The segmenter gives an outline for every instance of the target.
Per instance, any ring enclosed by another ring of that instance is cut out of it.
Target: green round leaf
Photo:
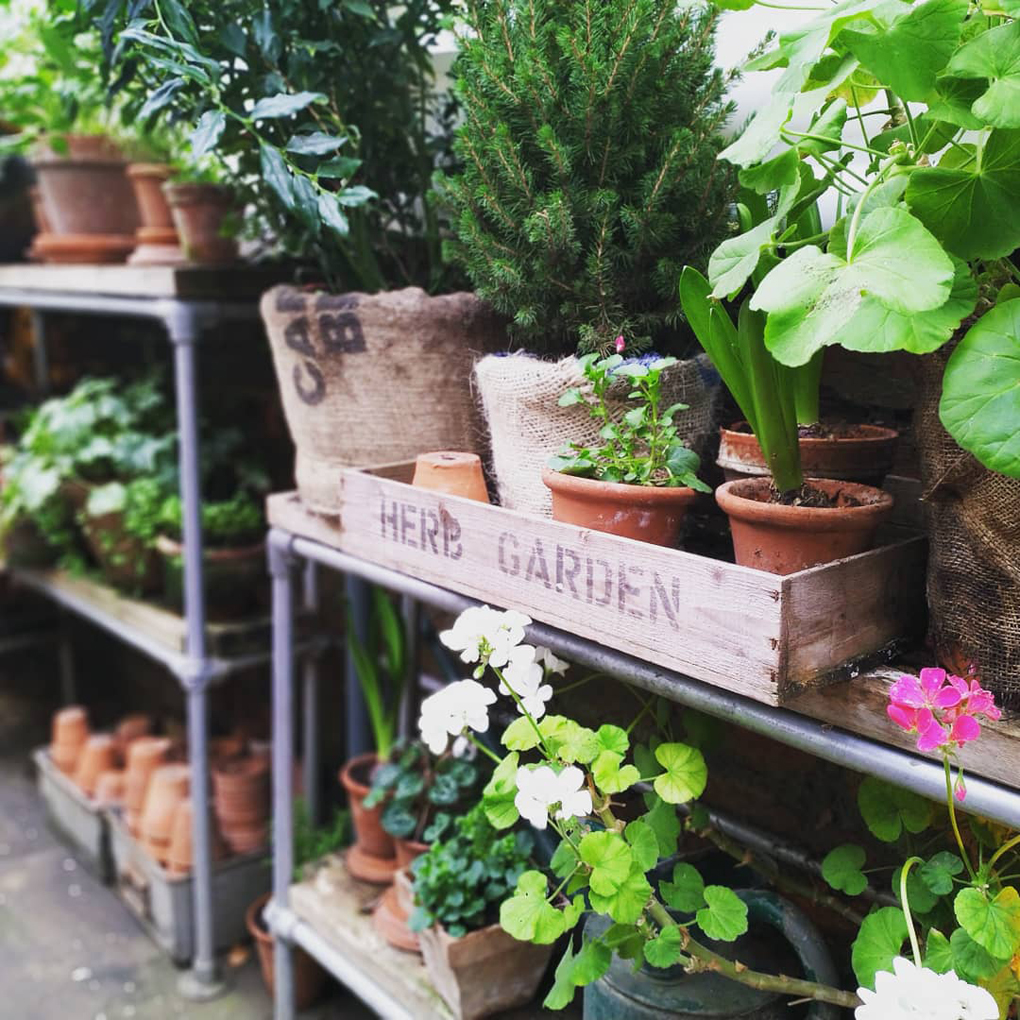
[[[953,962],[950,941],[938,930],[932,927],[929,931],[925,947],[923,963],[925,967],[941,974],[953,969]]]
[[[958,922],[972,939],[997,959],[1004,960],[1011,958],[1020,946],[1020,895],[1014,887],[1007,887],[992,898],[983,890],[968,887],[958,893],[954,902],[954,911]]]
[[[652,890],[644,872],[635,861],[626,880],[613,895],[605,896],[591,890],[589,896],[591,907],[598,912],[607,914],[616,922],[622,924],[634,924],[641,916],[652,894]]]
[[[516,823],[520,816],[514,802],[517,790],[516,777],[519,759],[517,752],[513,752],[505,757],[501,763],[497,766],[483,791],[482,802],[485,815],[492,826],[498,829],[508,828]]]
[[[706,906],[697,911],[696,918],[698,925],[708,938],[723,941],[733,941],[748,930],[747,906],[731,889],[721,886],[707,886],[704,891]]]
[[[580,841],[579,848],[581,859],[593,869],[589,879],[592,890],[601,895],[613,895],[629,877],[634,859],[634,854],[630,847],[618,833],[607,831],[598,831],[586,834]]]
[[[858,896],[867,886],[867,879],[861,869],[866,859],[866,854],[863,848],[855,844],[844,844],[832,850],[822,861],[822,873],[825,880],[832,888],[852,896]]]
[[[931,892],[940,896],[949,894],[954,889],[953,877],[962,873],[964,869],[963,863],[959,856],[948,851],[941,851],[920,867],[918,873],[920,878]]]
[[[618,726],[610,724],[601,725],[596,733],[599,744],[602,749],[622,756],[626,754],[630,745],[629,738],[625,730]]]
[[[672,882],[662,881],[659,884],[660,895],[669,907],[686,914],[692,914],[705,905],[705,885],[702,877],[695,867],[686,863],[679,863],[674,866]]]
[[[873,777],[865,777],[858,790],[858,806],[864,820],[872,834],[884,842],[894,842],[904,830],[915,834],[923,831],[930,824],[932,816],[932,804],[918,795]]]
[[[657,937],[646,942],[644,946],[644,957],[649,965],[659,968],[668,968],[677,963],[683,955],[683,937],[678,926],[672,925],[662,929]]]
[[[957,51],[949,64],[948,72],[958,78],[987,79],[987,90],[972,103],[972,113],[987,125],[1002,128],[1020,128],[1020,23],[1013,21],[977,35]]]
[[[666,858],[676,853],[679,836],[682,830],[682,825],[674,807],[664,801],[653,791],[647,791],[644,796],[645,804],[648,809],[643,820],[653,831],[658,842],[660,858]]]
[[[634,859],[646,872],[655,866],[659,858],[659,850],[658,841],[654,832],[643,820],[635,820],[627,825],[624,832],[625,837],[632,850]]]
[[[562,935],[565,929],[565,915],[547,902],[548,890],[546,877],[539,871],[528,871],[520,876],[514,895],[502,903],[500,910],[500,924],[507,933],[518,940],[534,942],[538,944],[550,944]]]
[[[602,751],[592,764],[592,775],[597,786],[603,794],[614,794],[624,792],[640,780],[641,776],[637,768],[633,765],[624,765],[622,756],[610,751]]]
[[[907,901],[914,914],[924,914],[933,909],[938,900],[937,896],[930,890],[920,877],[917,868],[913,868],[908,874],[907,881]],[[901,881],[902,867],[898,867],[893,872],[891,882],[891,890],[898,900],[901,892]]]
[[[972,939],[962,927],[953,932],[950,942],[950,952],[952,967],[962,979],[975,983],[990,978],[1002,968],[1004,962],[993,957],[981,946]]]
[[[654,753],[656,760],[665,769],[665,773],[657,777],[653,783],[655,791],[666,803],[677,804],[686,803],[701,796],[707,784],[707,767],[701,752],[694,748],[680,743],[660,744]]]
[[[897,907],[884,907],[870,913],[864,920],[852,948],[852,967],[861,987],[873,989],[875,984],[875,975],[880,971],[891,971],[893,958],[899,956],[904,942],[908,936],[906,922],[902,911]]]

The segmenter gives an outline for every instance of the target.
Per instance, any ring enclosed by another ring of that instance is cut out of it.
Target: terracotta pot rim
[[[799,437],[799,445],[811,447],[837,444],[841,446],[847,445],[864,446],[885,444],[899,437],[899,431],[888,427],[861,423],[853,427],[866,430],[869,435],[848,437]],[[726,437],[729,442],[748,441],[758,445],[757,437],[750,431],[740,430],[738,426],[744,425],[749,427],[747,421],[738,421],[728,427],[724,426],[720,427],[720,435]]]
[[[626,504],[632,506],[654,506],[683,504],[694,500],[697,495],[694,489],[687,487],[645,486],[640,485],[606,482],[595,479],[569,475],[546,468],[542,472],[543,483],[551,490],[565,493],[593,502]]]
[[[371,791],[371,784],[363,784],[353,777],[354,770],[367,763],[372,768],[380,760],[375,752],[366,752],[350,759],[343,765],[339,772],[339,781],[350,794],[363,798]]]
[[[142,161],[140,162],[129,162],[126,168],[126,172],[129,177],[138,178],[148,177],[165,178],[169,177],[172,171],[168,165],[163,163]]]
[[[34,169],[38,170],[63,169],[100,169],[123,170],[127,164],[123,158],[91,156],[85,157],[77,157],[69,154],[65,156],[50,155],[33,158],[31,162]]]
[[[222,548],[211,548],[206,546],[203,551],[203,559],[215,561],[230,561],[265,556],[265,542],[261,541],[251,545]],[[160,553],[165,556],[183,556],[184,544],[161,534],[156,537],[155,546]]]
[[[234,206],[234,193],[228,186],[205,182],[191,182],[167,180],[161,187],[171,205],[188,205],[210,203],[227,206]]]
[[[726,514],[737,519],[771,527],[813,532],[866,530],[874,528],[879,521],[891,512],[894,501],[892,496],[880,489],[858,483],[826,479],[805,479],[805,481],[831,495],[841,490],[866,498],[879,497],[867,505],[826,508],[772,504],[745,494],[766,491],[771,485],[771,477],[757,477],[727,482],[717,488],[715,494],[717,502]]]

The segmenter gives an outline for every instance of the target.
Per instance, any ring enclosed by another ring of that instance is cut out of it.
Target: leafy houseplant
[[[480,804],[455,822],[454,831],[413,863],[415,908],[408,925],[418,933],[428,976],[456,1016],[468,1019],[530,1003],[547,965],[552,947],[524,944],[507,935],[498,924],[499,906],[512,892],[520,875],[529,867],[534,842],[527,831],[502,834],[489,823]]]
[[[582,356],[578,363],[588,386],[570,388],[560,397],[560,406],[583,405],[599,426],[603,445],[593,448],[570,442],[550,462],[542,480],[553,492],[553,518],[672,547],[676,543],[686,506],[698,492],[712,491],[696,476],[701,459],[679,438],[674,416],[688,407],[680,402],[663,407],[661,376],[677,359],[653,357],[625,360],[619,353],[603,358],[594,353]],[[622,385],[630,388],[629,397],[636,405],[615,421],[608,403],[611,388]]]

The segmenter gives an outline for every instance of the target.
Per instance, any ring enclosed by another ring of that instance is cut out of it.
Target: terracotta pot
[[[153,724],[152,717],[143,713],[135,713],[123,717],[118,723],[115,730],[115,739],[121,759],[126,761],[129,746],[136,740],[150,735]]]
[[[137,829],[147,789],[152,773],[169,759],[173,742],[168,738],[148,736],[138,738],[129,745],[127,752],[124,802],[130,829],[133,820]]]
[[[235,548],[205,548],[203,558],[203,569],[208,619],[215,621],[229,621],[245,617],[260,609],[259,598],[265,587],[266,563],[264,542]],[[183,609],[183,544],[161,534],[156,540],[156,548],[163,560],[163,577],[164,599],[171,607],[179,611]]]
[[[549,961],[553,947],[515,940],[496,924],[454,939],[441,926],[428,929],[418,934],[428,978],[458,1020],[474,1020],[527,1004],[534,998]]]
[[[389,884],[397,868],[396,853],[393,839],[381,826],[382,805],[367,809],[363,803],[370,790],[371,774],[378,760],[375,754],[368,753],[352,758],[340,771],[339,778],[347,794],[355,833],[355,843],[348,851],[345,859],[348,869],[352,876],[360,880],[377,884]]]
[[[839,501],[847,497],[858,500],[861,505],[841,505],[831,508],[792,506],[770,503],[771,478],[730,481],[716,490],[717,503],[729,517],[737,563],[776,574],[786,574],[861,553],[871,548],[878,528],[891,514],[894,499],[883,491],[856,483],[831,480],[811,479],[807,483]]]
[[[236,827],[252,827],[261,825],[269,816],[270,806],[270,764],[265,758],[247,757],[231,759],[218,763],[213,770],[213,787],[217,817],[224,823]]]
[[[395,873],[393,883],[381,896],[373,911],[372,918],[374,927],[390,945],[402,950],[416,953],[420,951],[418,934],[407,928],[407,921],[413,908],[413,877],[403,868]]]
[[[118,769],[109,769],[99,774],[95,785],[94,798],[98,805],[105,807],[122,807],[125,787],[125,771]]]
[[[852,436],[802,437],[799,442],[802,469],[805,476],[858,482],[862,484],[880,486],[891,468],[898,435],[896,430],[878,426],[862,424],[853,427]],[[717,464],[722,468],[727,481],[770,474],[758,441],[744,421],[729,428],[720,428],[720,446]]]
[[[268,822],[264,822],[252,824],[232,825],[225,822],[218,822],[223,838],[231,853],[239,855],[249,855],[261,851],[269,845],[269,829]]]
[[[74,776],[75,783],[89,796],[93,795],[99,775],[114,768],[117,761],[117,746],[113,736],[106,734],[95,734],[88,738],[80,754]]]
[[[446,451],[418,454],[412,482],[415,486],[442,493],[490,503],[480,457],[474,453]]]
[[[140,826],[143,845],[159,863],[165,863],[171,835],[174,816],[181,801],[187,797],[190,789],[190,766],[183,764],[160,765],[152,774],[145,797]]]
[[[429,850],[429,844],[407,839],[396,838],[394,842],[397,862],[399,867],[402,871],[407,869],[413,861]]]
[[[181,877],[190,873],[193,862],[192,840],[193,824],[193,808],[191,798],[186,796],[179,802],[173,816],[169,846],[167,852],[167,870],[173,877]],[[210,814],[211,849],[213,861],[223,860],[229,853],[214,819]]]
[[[328,980],[328,973],[300,947],[295,946],[293,955],[294,963],[295,1007],[299,1012],[309,1008],[319,1002]],[[269,932],[262,918],[263,911],[270,899],[270,894],[266,894],[250,905],[246,912],[246,926],[255,944],[264,983],[272,997],[275,987],[274,938]]]
[[[238,259],[238,244],[236,239],[220,236],[225,219],[234,210],[234,196],[230,190],[219,185],[199,183],[166,183],[163,187],[184,254],[189,261],[210,264],[232,263]]]
[[[690,487],[658,487],[611,483],[568,475],[545,468],[541,478],[552,493],[552,517],[556,520],[653,544],[674,548],[678,545],[685,514],[698,495]]]
[[[72,706],[54,713],[51,726],[52,736],[50,755],[56,767],[65,774],[70,775],[74,774],[89,734],[88,717],[85,709],[79,706]]]
[[[67,154],[70,159],[88,160],[93,159],[122,160],[122,152],[117,142],[105,135],[99,134],[69,134],[64,137],[68,150]]]
[[[210,758],[214,763],[225,762],[231,759],[243,756],[246,750],[246,740],[242,735],[235,735],[213,738],[210,742]]]
[[[163,186],[170,175],[170,168],[164,164],[146,163],[129,164],[126,172],[133,187],[140,214],[141,224],[136,233],[137,247],[128,259],[129,263],[135,265],[175,265],[185,261],[168,202],[163,191]]]

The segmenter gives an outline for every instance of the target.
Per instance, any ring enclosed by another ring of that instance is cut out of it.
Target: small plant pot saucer
[[[76,234],[56,235],[58,234],[37,234],[33,244],[33,252],[43,262],[63,264],[114,264],[124,262],[137,245],[134,235]]]
[[[376,885],[389,885],[400,866],[395,857],[389,858],[380,858],[367,853],[359,845],[354,845],[347,852],[344,859],[348,872],[357,880]]]
[[[407,952],[420,953],[420,947],[418,935],[407,927],[407,915],[401,908],[398,891],[395,885],[391,885],[380,898],[372,914],[373,925],[377,931],[390,945]]]
[[[152,265],[171,266],[182,265],[188,261],[178,243],[163,244],[159,243],[139,243],[127,260],[128,265]]]

